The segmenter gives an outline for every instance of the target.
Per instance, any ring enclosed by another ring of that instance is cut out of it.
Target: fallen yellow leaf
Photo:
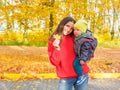
[[[21,86],[16,86],[16,90],[17,89],[21,88]]]

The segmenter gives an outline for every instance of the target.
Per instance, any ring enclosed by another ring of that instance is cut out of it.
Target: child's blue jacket
[[[83,33],[79,36],[75,37],[74,44],[75,53],[76,53],[79,58],[79,60],[81,60],[85,61],[85,62],[89,60],[89,51],[91,47],[91,46],[90,42],[87,42],[82,40],[82,41],[81,43],[81,39],[86,37],[89,38],[93,39],[92,33],[88,32],[89,33],[85,32],[87,33]]]

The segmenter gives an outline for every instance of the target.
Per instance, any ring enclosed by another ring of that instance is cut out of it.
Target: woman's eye
[[[69,27],[71,26],[67,25],[65,26]]]

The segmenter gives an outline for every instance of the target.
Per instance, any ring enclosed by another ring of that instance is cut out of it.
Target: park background
[[[120,1],[118,0],[43,0],[0,0],[0,79],[9,80],[20,80],[27,79],[50,78],[57,78],[55,74],[55,67],[50,64],[47,53],[47,47],[48,39],[59,23],[64,17],[69,16],[73,17],[76,21],[82,18],[86,20],[88,23],[88,28],[92,31],[94,35],[98,40],[98,45],[97,49],[95,53],[95,57],[87,64],[89,65],[91,69],[90,73],[92,78],[98,77],[103,78],[107,76],[100,76],[106,73],[110,75],[110,77],[116,78],[120,78],[120,43]]]

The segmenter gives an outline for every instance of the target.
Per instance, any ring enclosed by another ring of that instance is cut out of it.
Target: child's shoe
[[[81,84],[86,80],[87,76],[85,75],[81,75],[83,76],[78,76],[78,78],[76,84],[76,85],[80,85]]]

